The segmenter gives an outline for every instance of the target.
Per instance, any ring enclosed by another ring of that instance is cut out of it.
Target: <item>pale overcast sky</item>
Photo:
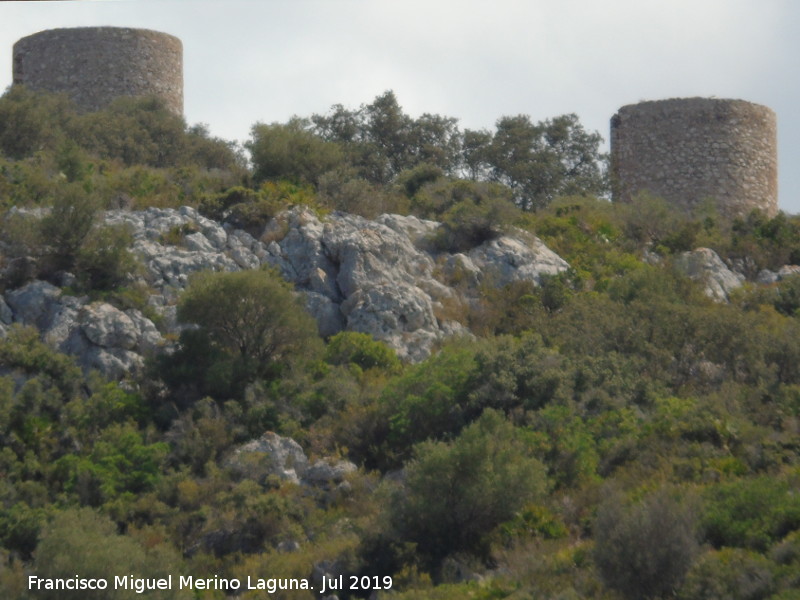
[[[151,28],[181,37],[184,45],[185,114],[189,123],[206,123],[213,134],[228,139],[245,140],[254,122],[284,121],[293,115],[324,113],[337,102],[353,109],[391,88],[408,114],[437,113],[458,118],[463,128],[491,128],[501,115],[529,114],[535,121],[574,111],[587,129],[599,131],[607,140],[610,118],[620,106],[644,100],[694,96],[742,99],[770,106],[778,114],[779,138],[780,207],[789,213],[800,213],[800,76],[800,3],[795,0],[360,0],[109,0],[73,2],[0,2],[0,90],[11,84],[11,47],[18,38],[49,28],[106,25]]]

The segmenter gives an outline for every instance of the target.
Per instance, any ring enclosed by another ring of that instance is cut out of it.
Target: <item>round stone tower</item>
[[[775,113],[767,107],[740,100],[688,98],[644,102],[623,107],[612,117],[610,134],[612,194],[615,201],[630,202],[640,193],[645,192],[663,198],[689,212],[705,201],[712,200],[721,214],[731,217],[745,215],[753,209],[759,209],[770,215],[777,214],[777,142]]]
[[[183,115],[183,72],[182,43],[178,38],[164,33],[143,29],[108,27],[83,27],[47,30],[20,39],[13,47],[13,84],[22,84],[33,90],[66,93],[83,110],[91,111],[103,108],[116,98],[123,96],[156,96],[162,99],[170,110],[179,115]]]

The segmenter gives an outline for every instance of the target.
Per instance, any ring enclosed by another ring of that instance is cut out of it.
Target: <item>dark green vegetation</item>
[[[402,364],[390,349],[362,334],[342,333],[322,341],[284,283],[269,271],[198,275],[178,304],[179,317],[198,326],[184,331],[174,354],[153,360],[141,378],[119,383],[81,372],[72,359],[47,347],[32,328],[13,327],[0,344],[0,598],[46,598],[26,591],[26,575],[144,575],[310,577],[315,563],[341,574],[394,576],[394,588],[380,597],[403,599],[587,598],[797,599],[800,574],[800,279],[791,276],[771,286],[745,285],[728,304],[716,304],[670,266],[674,254],[702,245],[712,248],[750,273],[800,261],[800,219],[783,215],[724,222],[711,211],[688,218],[655,199],[642,198],[636,207],[614,206],[596,195],[605,189],[597,139],[569,115],[534,124],[526,117],[501,118],[495,132],[460,131],[455,120],[431,114],[411,119],[390,92],[355,111],[335,106],[329,114],[253,128],[250,171],[234,147],[186,125],[150,101],[123,101],[104,112],[79,116],[63,100],[14,89],[0,99],[0,203],[4,211],[3,289],[70,268],[80,275],[76,287],[123,306],[144,306],[144,291],[128,286],[137,261],[127,251],[126,232],[99,226],[96,211],[113,207],[197,205],[205,213],[255,230],[290,203],[375,214],[389,209],[441,220],[438,247],[460,249],[479,243],[512,224],[534,231],[573,268],[536,286],[486,287],[481,301],[455,315],[478,335],[475,340],[456,340],[419,365]],[[270,478],[258,482],[226,461],[234,448],[268,430],[296,439],[311,456],[345,456],[360,466],[344,488],[327,491]],[[148,593],[151,598],[191,597],[174,590]],[[10,208],[53,207],[42,216]],[[310,592],[285,592],[272,597],[311,598]],[[132,597],[111,591],[92,598]]]

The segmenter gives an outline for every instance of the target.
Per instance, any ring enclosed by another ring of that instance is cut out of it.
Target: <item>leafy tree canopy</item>
[[[272,379],[299,357],[314,358],[322,349],[316,330],[316,322],[306,311],[287,283],[274,273],[261,270],[234,272],[200,272],[193,277],[188,288],[181,297],[178,306],[178,319],[184,323],[197,325],[199,329],[187,331],[182,337],[183,351],[176,356],[176,362],[188,361],[186,365],[202,380],[215,374],[230,386],[241,391],[246,384],[257,379]]]

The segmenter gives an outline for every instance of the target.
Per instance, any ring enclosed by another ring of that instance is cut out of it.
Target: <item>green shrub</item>
[[[98,373],[88,380],[89,395],[76,395],[63,406],[60,416],[61,424],[66,432],[83,447],[89,447],[101,432],[114,424],[123,424],[131,422],[145,423],[149,415],[141,394],[125,389],[117,382],[106,382]]]
[[[205,216],[215,220],[222,221],[227,213],[233,205],[244,203],[249,203],[256,202],[261,199],[261,195],[255,190],[241,186],[234,186],[222,192],[204,197],[199,206],[199,211]]]
[[[736,548],[724,548],[717,551],[712,551],[702,555],[689,572],[677,595],[682,600],[716,600],[722,598],[729,600],[760,600],[771,598],[776,586],[775,576],[776,566],[764,557],[753,552]]]
[[[39,93],[28,90],[24,86],[14,85],[0,99],[0,153],[14,159],[23,159],[43,148],[55,148],[63,138],[61,123],[75,117],[74,108],[65,96]]]
[[[240,398],[247,384],[259,379],[271,380],[277,377],[295,361],[301,358],[312,360],[321,353],[321,342],[316,333],[316,322],[307,312],[288,284],[275,273],[261,270],[234,272],[201,272],[194,275],[178,303],[178,319],[183,323],[196,325],[199,329],[186,329],[181,336],[181,349],[172,356],[161,359],[162,376],[174,385],[198,384],[200,396],[210,394],[220,399],[220,393]]]
[[[480,206],[489,204],[495,201],[505,200],[511,204],[512,194],[510,189],[500,184],[496,183],[451,179],[435,176],[437,171],[432,171],[429,166],[422,165],[400,176],[398,183],[409,192],[411,188],[415,190],[411,197],[411,208],[415,215],[436,220],[440,220],[455,206],[460,204]]]
[[[782,314],[789,316],[800,316],[800,275],[792,275],[782,279],[774,289],[774,295],[772,302],[776,310]]]
[[[691,565],[698,550],[693,514],[685,507],[680,505],[664,490],[649,497],[639,505],[626,507],[618,497],[611,497],[600,507],[594,528],[595,544],[595,561],[606,584],[632,600],[666,597],[679,586]]]
[[[15,84],[0,99],[0,153],[18,160],[27,158],[38,152],[55,157],[58,168],[69,181],[81,181],[92,169],[88,158],[122,161],[126,165],[144,165],[160,168],[193,165],[209,169],[242,171],[243,160],[235,145],[209,136],[204,126],[187,127],[182,118],[169,111],[159,98],[119,98],[102,110],[79,114],[66,96],[33,92]]]
[[[119,287],[133,278],[141,268],[139,261],[130,249],[134,238],[126,227],[101,226],[94,229],[78,250],[75,261],[75,268],[82,287],[87,290],[112,290]]]
[[[478,350],[475,356],[475,368],[467,385],[469,392],[468,410],[472,418],[480,414],[485,407],[501,410],[507,413],[515,409],[536,410],[559,398],[567,398],[572,384],[569,379],[570,367],[565,357],[545,346],[540,336],[536,334],[524,334],[519,337],[499,336],[477,343]]]
[[[329,340],[325,353],[325,361],[333,365],[342,365],[353,364],[364,370],[376,368],[395,372],[399,370],[401,364],[395,352],[384,343],[373,339],[369,334],[354,332],[344,331],[335,335]]]
[[[795,488],[787,482],[773,477],[764,476],[752,479],[744,479],[711,487],[705,495],[705,508],[703,512],[702,519],[706,539],[717,548],[728,546],[740,547],[763,551],[792,531],[800,529],[800,499]]]
[[[56,270],[69,270],[74,267],[80,250],[96,222],[99,206],[96,200],[80,184],[71,184],[55,197],[51,210],[43,216],[40,222],[41,242],[45,249],[46,257]]]
[[[70,508],[56,513],[51,523],[43,528],[34,563],[35,572],[39,577],[73,579],[77,573],[84,578],[101,578],[110,580],[107,590],[90,591],[80,590],[36,591],[34,597],[63,600],[74,600],[83,599],[90,595],[98,600],[113,600],[130,598],[134,591],[114,588],[114,575],[153,578],[162,578],[182,571],[182,561],[176,551],[164,543],[143,544],[131,537],[118,534],[116,525],[108,518],[89,508]],[[174,585],[172,590],[147,591],[147,595],[155,600],[184,599],[188,598],[187,594]]]
[[[747,258],[746,264],[751,265],[748,275],[755,276],[760,269],[766,268],[776,270],[787,264],[800,264],[800,221],[797,216],[790,216],[782,212],[771,218],[760,211],[754,210],[745,217],[735,219],[732,225],[728,244],[723,249],[723,254],[729,258]]]
[[[457,187],[475,188],[479,185],[483,188],[467,191],[464,198],[451,203],[441,215],[441,223],[432,240],[437,249],[452,252],[460,252],[468,250],[501,235],[502,231],[513,223],[519,212],[513,203],[505,196],[496,192],[501,188],[489,187],[485,185],[459,181],[452,184]],[[459,192],[456,197],[462,196]]]
[[[402,171],[397,177],[395,182],[403,191],[408,198],[413,198],[427,184],[437,181],[445,176],[444,170],[440,166],[427,163],[421,163],[409,169]]]
[[[403,196],[359,176],[355,169],[348,167],[341,167],[323,174],[319,179],[317,186],[320,204],[326,208],[359,215],[369,219],[373,219],[382,213],[407,213],[407,200]]]
[[[260,236],[266,224],[281,211],[295,205],[316,206],[316,198],[313,189],[307,185],[299,185],[286,180],[265,181],[258,190],[237,186],[215,195],[205,197],[201,203],[200,210],[205,216],[229,223],[235,227],[246,230],[256,237]]]
[[[44,375],[55,383],[67,399],[79,390],[82,380],[80,368],[76,365],[74,359],[64,354],[59,353],[40,340],[39,333],[33,326],[24,326],[15,323],[10,328],[6,337],[0,340],[0,365],[6,368],[18,369],[29,375]]]
[[[55,188],[63,184],[63,180],[52,177],[54,168],[47,156],[40,155],[16,161],[5,159],[0,154],[0,207],[4,211],[15,206],[19,208],[40,206],[47,202],[53,196]]]
[[[548,486],[543,465],[531,455],[523,433],[494,411],[486,411],[481,418],[468,427],[452,442],[425,442],[415,447],[415,459],[407,465],[405,489],[394,497],[391,517],[401,539],[415,542],[420,553],[435,565],[455,551],[485,556],[487,552],[488,535],[497,526],[513,517],[524,505],[541,500]]]
[[[33,508],[22,501],[0,511],[0,540],[3,548],[16,552],[26,560],[30,559],[36,547],[42,525],[46,523],[47,511],[42,508]]]
[[[468,345],[449,345],[425,362],[412,366],[386,387],[379,400],[388,415],[389,428],[387,460],[395,467],[398,460],[406,459],[412,446],[427,439],[442,439],[456,435],[466,424],[461,404],[466,400],[467,386],[474,367],[474,348]]]
[[[209,464],[213,465],[230,446],[233,438],[232,424],[225,416],[217,403],[212,398],[204,398],[197,402],[190,410],[184,411],[173,422],[167,436],[171,446],[169,458],[170,464],[187,466],[195,475],[204,476]]]
[[[139,494],[152,488],[160,476],[160,468],[166,457],[168,448],[165,443],[146,444],[139,431],[131,424],[113,424],[99,434],[90,452],[85,455],[68,454],[58,460],[55,467],[66,491],[77,495],[82,504],[96,505],[113,501],[123,494]]]
[[[322,175],[341,165],[344,159],[341,148],[337,143],[325,141],[307,129],[308,124],[300,119],[294,119],[284,125],[276,123],[268,124],[258,123],[251,129],[251,139],[246,145],[252,156],[254,178],[258,181],[286,179],[299,184],[303,183],[316,185]]]
[[[508,542],[526,536],[534,536],[546,539],[559,539],[567,537],[568,531],[562,519],[543,505],[532,504],[525,507],[511,520],[503,524],[500,530],[502,538]]]

